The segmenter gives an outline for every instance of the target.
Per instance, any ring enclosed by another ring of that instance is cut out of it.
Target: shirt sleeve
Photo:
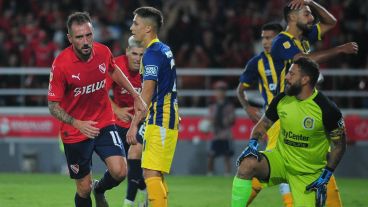
[[[320,25],[319,23],[314,25],[313,26],[309,32],[308,32],[306,36],[308,40],[310,43],[311,44],[312,44],[322,39],[321,36]]]
[[[249,60],[249,61],[245,67],[244,71],[241,75],[239,80],[241,84],[242,84],[246,87],[248,87],[255,82],[259,81],[258,80],[258,60],[257,56]]]
[[[279,118],[277,110],[277,106],[280,101],[285,95],[285,93],[281,93],[275,97],[271,102],[268,108],[267,109],[265,114],[267,118],[274,122],[276,122]]]
[[[50,74],[49,82],[48,99],[50,101],[61,101],[64,96],[64,94],[66,86],[66,81],[65,76],[61,69],[57,64],[53,63],[52,68]]]
[[[343,117],[341,112],[333,102],[330,102],[329,104],[330,106],[328,110],[324,111],[323,116],[323,121],[326,132],[331,132],[336,129],[340,128],[344,128],[344,122]]]
[[[271,49],[271,56],[277,61],[283,61],[293,59],[295,55],[301,52],[297,46],[293,43],[291,39],[287,38],[277,38],[273,43]]]
[[[108,72],[113,72],[115,70],[116,64],[113,56],[109,48],[107,48],[108,52]]]
[[[147,51],[144,55],[142,61],[144,69],[143,76],[143,80],[151,80],[158,81],[158,75],[161,68],[162,58],[158,52],[151,51]]]

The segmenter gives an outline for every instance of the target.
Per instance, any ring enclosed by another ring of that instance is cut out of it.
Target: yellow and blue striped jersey
[[[246,87],[250,87],[254,83],[258,82],[258,87],[261,94],[265,102],[265,106],[269,105],[274,97],[278,94],[284,91],[285,69],[281,68],[275,68],[272,57],[269,53],[263,52],[249,60],[246,66],[244,71],[240,77],[240,83]]]
[[[149,44],[145,51],[142,59],[143,75],[143,81],[148,80],[156,81],[156,86],[148,112],[146,120],[148,125],[155,125],[170,129],[178,129],[179,120],[178,107],[176,83],[176,68],[173,54],[170,47],[156,39],[154,39]]]
[[[321,32],[319,23],[314,25],[307,33],[303,34],[303,38],[300,40],[296,39],[294,36],[287,32],[282,32],[277,35],[273,40],[271,50],[271,54],[274,60],[275,68],[285,68],[288,70],[292,63],[295,55],[301,52],[307,54],[311,52],[311,45],[317,41],[321,40]]]

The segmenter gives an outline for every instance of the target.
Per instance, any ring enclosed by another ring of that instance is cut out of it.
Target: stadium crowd
[[[177,68],[243,68],[248,60],[262,49],[259,36],[261,25],[267,22],[278,20],[284,25],[282,10],[287,0],[210,0],[206,1],[192,0],[140,0],[136,1],[122,0],[62,0],[58,1],[46,0],[0,0],[0,67],[50,67],[55,56],[63,49],[69,45],[66,36],[65,17],[73,11],[87,11],[92,15],[95,32],[95,40],[109,46],[114,55],[122,54],[126,45],[126,40],[130,34],[129,28],[133,17],[132,11],[139,6],[147,5],[157,7],[163,11],[165,18],[165,23],[159,38],[170,45],[176,57]],[[319,2],[324,6],[339,20],[337,25],[332,31],[328,33],[315,49],[326,49],[352,40],[359,44],[359,55],[343,57],[322,66],[322,68],[348,68],[359,69],[368,68],[368,13],[368,2],[363,0],[328,0]],[[35,88],[48,88],[47,78],[31,76],[23,78],[15,76],[8,76],[0,75],[0,88],[30,87]],[[323,87],[327,89],[350,90],[368,90],[368,77],[346,79],[326,80]],[[189,88],[194,85],[201,88],[208,87],[201,78],[197,80],[191,77],[191,84],[186,84],[188,80],[181,79],[182,88]],[[46,99],[42,96],[32,96],[24,100],[26,105],[46,105]],[[368,107],[368,101],[361,100],[340,102],[337,98],[336,101],[346,107]],[[9,97],[5,98],[0,96],[0,105],[17,105],[24,101],[16,97]],[[231,79],[230,87],[235,88],[238,83],[238,79]],[[201,104],[200,100],[194,103],[184,101],[185,104],[194,105]]]

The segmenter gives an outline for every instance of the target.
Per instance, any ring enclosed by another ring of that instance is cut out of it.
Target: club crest
[[[303,121],[303,125],[304,129],[310,130],[314,128],[314,119],[310,117],[305,117]]]
[[[103,63],[98,66],[100,67],[98,67],[101,73],[105,74],[106,70],[106,66],[105,63]]]
[[[75,165],[70,165],[70,169],[76,174],[78,174],[79,170],[79,165],[77,164],[73,164]]]

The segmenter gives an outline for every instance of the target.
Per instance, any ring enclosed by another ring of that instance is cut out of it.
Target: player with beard
[[[75,180],[76,192],[74,200],[76,207],[92,207],[90,194],[92,190],[95,197],[97,207],[109,207],[104,195],[105,191],[109,190],[119,185],[124,179],[127,171],[126,166],[125,152],[115,126],[115,121],[112,108],[108,98],[108,93],[106,87],[106,78],[109,76],[122,87],[130,93],[134,100],[134,108],[136,112],[145,112],[147,107],[139,93],[135,90],[127,78],[115,63],[111,52],[108,47],[94,41],[94,32],[91,19],[87,12],[75,12],[68,16],[67,25],[68,32],[67,36],[71,45],[62,51],[54,60],[50,74],[48,97],[48,105],[50,113],[60,121],[60,133],[64,146],[70,177]],[[95,151],[108,168],[100,180],[92,182],[92,155]]]
[[[307,207],[324,206],[326,199],[326,186],[329,182],[333,172],[342,158],[346,148],[346,141],[343,117],[337,106],[315,88],[319,74],[319,68],[317,63],[308,58],[302,57],[293,63],[285,78],[286,83],[285,92],[280,94],[273,99],[266,112],[253,129],[249,143],[237,160],[238,171],[233,183],[231,207],[245,207],[251,192],[251,180],[254,176],[266,186],[273,186],[285,182],[289,183],[293,198],[293,205],[297,207]],[[258,140],[262,138],[270,127],[279,120],[281,129],[275,149],[258,152]]]
[[[351,42],[326,50],[311,52],[311,44],[312,44],[322,39],[323,35],[334,27],[337,22],[336,18],[324,8],[320,5],[312,0],[294,0],[284,7],[284,18],[287,23],[286,29],[277,36],[274,39],[271,50],[271,55],[274,59],[275,67],[279,67],[287,69],[289,68],[293,61],[302,56],[308,57],[320,64],[329,60],[341,54],[356,54],[358,51],[358,46],[356,42]],[[315,18],[312,14],[312,9],[315,13],[319,20],[316,24]]]
[[[271,50],[271,56],[273,57],[275,68],[286,72],[281,74],[281,78],[285,74],[292,63],[297,59],[301,57],[308,57],[319,63],[323,63],[341,54],[357,54],[358,50],[358,45],[354,42],[347,43],[330,49],[311,52],[311,44],[321,40],[324,34],[333,28],[337,22],[336,18],[324,8],[320,5],[312,0],[294,0],[284,7],[284,17],[287,24],[286,29],[277,36],[274,39]],[[333,176],[328,187],[328,195],[327,206],[338,207],[342,205],[339,193],[334,176]],[[312,15],[312,9],[320,21],[316,23],[316,18]],[[287,186],[281,186],[287,190]],[[323,78],[320,75],[320,80]]]

